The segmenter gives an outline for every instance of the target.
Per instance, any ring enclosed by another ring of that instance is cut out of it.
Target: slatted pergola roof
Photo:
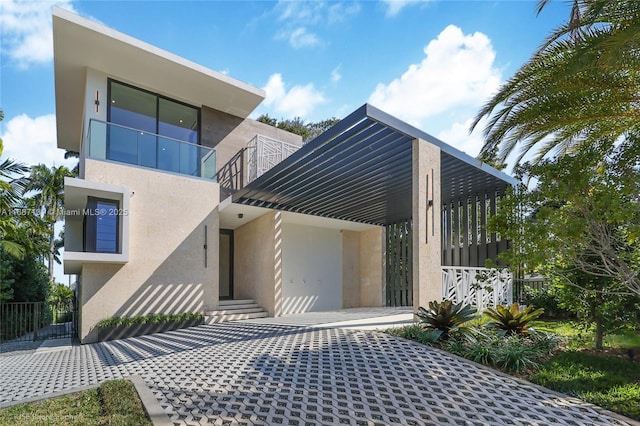
[[[412,214],[412,141],[418,138],[441,148],[441,191],[443,204],[477,194],[503,190],[518,181],[450,146],[428,134],[369,105],[365,104],[331,128],[305,145],[292,155],[234,194],[232,202],[249,205],[378,225],[385,225],[410,218]]]

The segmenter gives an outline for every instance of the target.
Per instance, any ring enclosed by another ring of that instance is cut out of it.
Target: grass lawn
[[[41,401],[13,406],[0,410],[0,424],[22,425],[83,426],[103,425],[126,426],[151,425],[133,384],[127,380],[114,380],[105,382],[98,388],[69,395]]]
[[[632,362],[627,355],[627,349],[636,348],[636,358],[640,359],[640,333],[622,332],[617,334],[605,335],[603,343],[605,348],[602,352],[594,350],[594,336],[593,329],[587,329],[572,321],[535,321],[532,326],[538,330],[562,335],[568,338],[567,349],[544,363],[541,368],[527,378],[533,382],[554,390],[571,395],[640,421],[640,361]]]
[[[568,350],[560,353],[543,364],[541,368],[527,378],[533,382],[554,390],[577,397],[581,399],[635,419],[640,420],[640,362],[633,363],[626,359],[621,359],[584,352]]]
[[[586,328],[577,322],[573,321],[560,321],[542,320],[540,321],[533,321],[531,326],[536,330],[558,334],[568,338],[568,349],[581,349],[594,346],[594,332],[593,328]],[[640,349],[640,333],[635,333],[631,331],[628,331],[604,336],[603,343],[605,348],[636,348]]]

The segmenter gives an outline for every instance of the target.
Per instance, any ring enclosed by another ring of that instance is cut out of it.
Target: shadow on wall
[[[291,296],[289,297],[284,297],[282,313],[284,315],[312,311],[314,306],[318,300],[318,296]]]
[[[195,228],[165,259],[158,267],[146,274],[140,260],[141,252],[131,256],[132,262],[126,265],[100,266],[94,270],[91,279],[99,283],[88,289],[84,285],[82,298],[84,302],[83,308],[95,312],[103,309],[104,313],[95,321],[112,316],[127,317],[156,313],[173,314],[188,312],[203,312],[206,307],[212,307],[217,303],[219,290],[217,284],[218,269],[214,260],[215,252],[204,251],[204,226],[208,224],[208,247],[217,246],[215,235],[219,232],[217,226],[213,226],[212,213]],[[82,324],[90,328],[86,341],[96,341],[97,329],[94,324]],[[109,306],[119,306],[113,312]],[[205,252],[207,257],[207,266],[205,269]],[[118,294],[124,299],[120,303]],[[129,289],[138,287],[132,293]],[[87,282],[87,276],[82,281]],[[86,292],[93,289],[92,293]]]

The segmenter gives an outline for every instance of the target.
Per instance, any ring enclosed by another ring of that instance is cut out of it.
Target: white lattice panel
[[[444,299],[449,299],[456,303],[461,302],[466,305],[474,306],[479,312],[489,307],[494,307],[501,304],[512,304],[512,292],[513,278],[511,273],[506,269],[502,270],[485,268],[453,267],[442,267],[442,294]]]
[[[290,144],[260,135],[256,135],[249,143],[247,147],[248,182],[251,182],[266,172],[298,150],[298,146]]]

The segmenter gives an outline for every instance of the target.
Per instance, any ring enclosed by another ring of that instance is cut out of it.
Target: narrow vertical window
[[[119,253],[119,218],[118,213],[119,205],[118,201],[100,199],[89,197],[85,213],[84,224],[85,231],[84,248],[85,252],[110,253]]]

